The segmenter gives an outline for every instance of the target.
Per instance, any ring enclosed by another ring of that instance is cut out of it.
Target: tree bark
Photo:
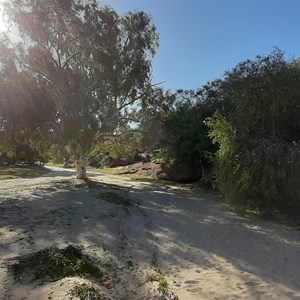
[[[76,160],[76,167],[77,175],[77,179],[85,179],[87,178],[86,171],[86,160],[82,158],[78,159],[80,160]]]

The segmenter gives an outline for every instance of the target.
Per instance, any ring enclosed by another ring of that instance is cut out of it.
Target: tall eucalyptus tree
[[[143,12],[131,12],[120,16],[110,7],[100,6],[96,0],[13,0],[6,3],[6,10],[8,18],[18,32],[19,36],[17,43],[7,36],[2,38],[2,50],[11,53],[17,67],[18,72],[26,71],[27,76],[35,80],[37,86],[43,88],[46,98],[50,98],[55,108],[55,114],[50,123],[47,119],[47,124],[51,124],[50,131],[55,133],[58,142],[66,146],[77,161],[77,178],[86,178],[85,155],[92,145],[96,137],[101,133],[117,134],[119,128],[126,125],[129,121],[130,107],[135,106],[151,89],[151,59],[155,54],[158,44],[158,35],[152,22],[151,17]],[[40,101],[44,100],[42,96]]]

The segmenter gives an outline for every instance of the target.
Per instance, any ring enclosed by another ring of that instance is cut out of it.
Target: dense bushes
[[[226,200],[242,210],[246,208],[262,211],[266,213],[278,209],[282,211],[289,210],[293,207],[299,207],[300,191],[300,149],[299,144],[290,144],[276,140],[268,139],[261,139],[254,141],[248,141],[240,137],[223,117],[217,115],[207,121],[211,129],[210,135],[220,146],[215,159],[215,171],[218,188]]]
[[[274,51],[271,55],[264,57],[258,57],[253,61],[247,61],[240,64],[231,71],[226,73],[219,92],[223,95],[222,101],[225,105],[223,110],[206,121],[211,130],[210,137],[220,146],[215,159],[215,172],[218,187],[226,200],[243,209],[248,208],[268,212],[279,210],[283,212],[300,209],[300,80],[300,69],[298,63],[285,61],[282,52]]]
[[[89,155],[88,161],[89,165],[96,167],[114,167],[120,165],[127,165],[134,162],[138,154],[138,148],[139,144],[135,137],[128,137],[114,138],[109,139],[97,144],[93,149]]]
[[[211,113],[204,104],[194,104],[189,101],[185,101],[178,104],[175,111],[172,112],[165,121],[163,125],[163,136],[161,141],[161,145],[164,155],[164,160],[163,169],[171,180],[180,181],[196,181],[207,176],[211,169],[210,156],[215,152],[216,148],[212,143],[208,136],[208,128],[204,122],[205,118]]]
[[[39,144],[34,144],[30,141],[26,143],[19,143],[13,146],[8,147],[7,145],[0,147],[0,165],[13,165],[21,163],[25,163],[31,165],[38,163],[41,165],[43,165],[48,161],[49,157],[47,152],[40,148]]]

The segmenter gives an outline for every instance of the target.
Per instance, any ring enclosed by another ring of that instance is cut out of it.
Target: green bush
[[[97,300],[101,299],[101,297],[98,290],[96,289],[91,285],[89,285],[85,283],[81,284],[77,284],[73,289],[71,289],[69,294],[72,296],[79,298],[81,300]]]
[[[66,150],[64,146],[56,144],[53,144],[48,151],[48,154],[49,156],[53,162],[54,163],[59,164],[64,163],[64,158],[68,156],[67,150]]]
[[[266,213],[278,209],[282,211],[288,210],[290,206],[299,207],[300,177],[300,146],[297,144],[290,144],[270,139],[262,139],[255,141],[248,141],[239,137],[229,123],[221,115],[216,115],[212,118],[208,119],[208,124],[212,129],[210,135],[214,141],[220,145],[215,160],[215,170],[218,186],[227,201],[242,209],[252,209],[261,211]]]
[[[98,267],[93,264],[88,257],[82,254],[80,250],[70,244],[67,248],[61,249],[54,247],[47,248],[23,257],[17,263],[12,266],[12,271],[17,277],[29,271],[34,272],[36,278],[40,278],[49,277],[55,280],[58,280],[70,276],[91,276],[98,279],[102,274]]]
[[[267,57],[258,57],[253,61],[247,61],[240,64],[231,71],[226,72],[223,82],[219,86],[219,93],[222,97],[221,101],[226,108],[207,119],[206,123],[210,129],[209,137],[220,147],[214,160],[217,185],[227,201],[242,209],[252,209],[267,213],[278,212],[286,214],[300,213],[300,121],[299,117],[300,97],[300,67],[294,62],[285,62],[281,52],[277,50]]]
[[[130,163],[134,162],[138,148],[137,144],[131,143],[131,139],[127,139],[129,140],[113,138],[115,139],[109,139],[97,144],[91,152],[88,159],[89,165],[97,167],[110,167],[120,165],[130,164]]]
[[[185,102],[179,104],[174,112],[170,113],[169,117],[164,121],[163,128],[163,136],[161,141],[161,145],[163,150],[164,162],[162,166],[167,175],[171,180],[184,182],[201,180],[200,179],[210,172],[211,167],[210,158],[212,154],[217,150],[208,136],[208,128],[204,121],[205,117],[210,114],[205,105],[205,103],[195,104],[189,102]]]

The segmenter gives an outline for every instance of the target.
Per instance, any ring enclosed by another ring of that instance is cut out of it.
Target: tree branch
[[[139,95],[130,101],[126,103],[125,103],[118,108],[119,112],[120,111],[126,107],[127,106],[128,106],[132,104],[138,100],[142,97],[146,95],[149,92],[147,91]],[[165,82],[159,82],[161,83],[157,83],[150,86],[152,89],[152,87],[160,85],[164,83]]]

